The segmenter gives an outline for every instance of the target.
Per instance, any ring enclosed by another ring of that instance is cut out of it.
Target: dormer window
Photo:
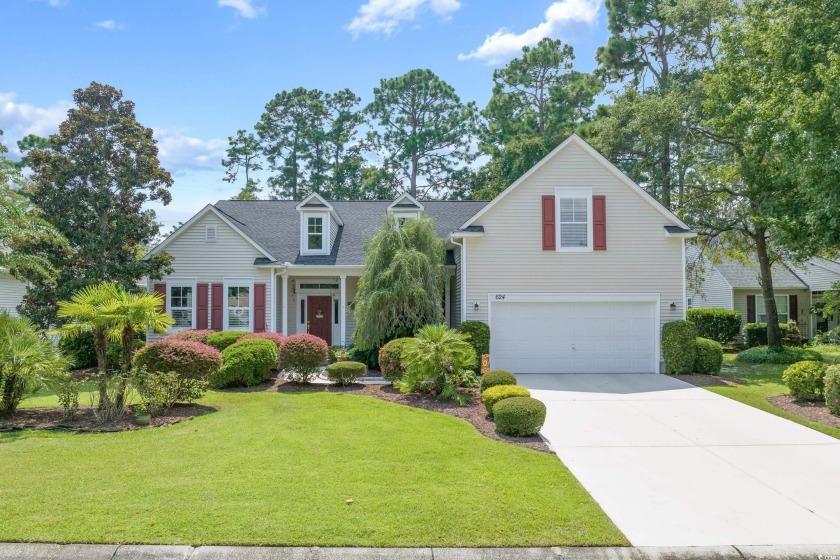
[[[319,216],[309,216],[307,219],[307,251],[322,251],[324,247],[324,230],[323,217]]]
[[[316,193],[312,193],[303,200],[296,208],[301,215],[300,242],[300,255],[327,255],[333,250],[331,245],[343,223],[332,205]]]

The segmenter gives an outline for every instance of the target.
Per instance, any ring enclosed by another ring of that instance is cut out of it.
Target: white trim
[[[217,225],[205,224],[205,242],[210,243],[215,243],[217,240],[218,229]],[[210,232],[212,229],[212,237],[211,239]]]
[[[339,311],[340,331],[340,345],[345,347],[347,343],[346,334],[346,283],[347,275],[340,275],[340,285],[339,306],[338,313]]]
[[[270,332],[276,332],[277,298],[276,290],[277,284],[277,273],[275,269],[271,269],[270,273],[271,283],[270,313],[269,328]]]
[[[288,285],[288,271],[285,270],[281,273],[282,285],[281,295],[282,299],[282,318],[281,322],[282,326],[282,335],[288,335],[288,317],[290,309],[287,309],[289,300]]]
[[[425,209],[424,205],[408,193],[405,192],[400,195],[388,206],[386,210],[388,213],[395,212],[409,212],[411,211],[399,210],[395,210],[396,205],[401,203],[403,200],[407,199],[413,204],[417,206],[418,208],[417,212],[423,212]],[[413,213],[417,214],[415,212],[410,212]]]
[[[687,281],[686,280],[686,252],[685,241],[683,238],[681,245],[682,271],[683,269],[682,280],[683,305],[682,318],[685,321],[688,307]]]
[[[479,231],[456,231],[449,235],[452,238],[457,238],[461,239],[471,237],[483,237],[485,232]]]
[[[690,228],[621,171],[576,134],[573,134],[527,171],[523,175],[485,206],[458,229],[462,229],[471,225],[503,199],[513,190],[529,178],[533,173],[544,165],[571,143],[575,143],[640,196],[657,211],[674,224],[686,229]]]
[[[787,312],[788,322],[791,318],[790,305],[789,299],[791,294],[778,294],[774,293],[774,298],[782,297],[786,298],[787,304]],[[758,298],[761,298],[763,304],[764,303],[763,294],[755,294],[756,302],[756,310],[755,308],[756,323],[765,322],[768,320],[765,318],[762,322],[759,318],[759,313],[757,304],[758,302]],[[777,318],[779,314],[778,307],[777,310]],[[766,306],[765,307],[765,316],[766,316]]]
[[[254,277],[224,277],[223,282],[223,330],[234,330],[229,326],[228,297],[227,295],[229,287],[249,287],[249,324],[247,330],[253,333],[254,313]]]
[[[330,213],[323,211],[301,211],[301,217],[300,240],[300,255],[329,255],[331,250],[330,244],[331,238],[331,226]],[[322,221],[322,248],[315,250],[308,249],[308,220],[311,218],[320,218]]]
[[[210,212],[214,213],[221,220],[230,227],[248,242],[264,256],[272,260],[276,260],[272,255],[267,252],[233,223],[223,214],[210,203],[201,210],[151,250],[146,256],[150,256],[156,254],[171,243],[192,226],[197,221]]]
[[[191,329],[196,329],[197,311],[197,277],[167,277],[165,281],[166,289],[166,312],[172,317],[171,301],[172,303],[171,287],[192,287],[192,319],[190,327],[180,327],[170,326],[168,332]]]
[[[661,297],[659,293],[515,293],[487,293],[488,302],[487,323],[492,333],[492,304],[531,302],[539,303],[574,302],[608,303],[621,302],[644,302],[656,304],[656,313],[654,319],[654,332],[653,373],[660,373],[661,359],[661,326],[662,320]]]
[[[663,228],[664,232],[664,236],[667,238],[681,238],[685,239],[697,237],[697,233],[692,231],[685,232],[673,233],[669,232],[668,230]]]
[[[313,192],[300,202],[295,208],[299,212],[321,212],[325,211],[330,215],[334,217],[339,226],[344,226],[343,222],[340,217],[331,204],[317,193]],[[316,199],[326,207],[324,208],[315,207],[310,209],[305,207],[308,202],[313,199]]]
[[[592,188],[571,188],[559,187],[555,189],[555,204],[556,244],[556,252],[593,252],[593,239],[594,235],[593,218]],[[563,199],[574,199],[577,198],[582,198],[586,199],[587,209],[586,211],[587,217],[586,227],[587,225],[587,247],[562,247],[562,223],[560,219],[560,201]]]

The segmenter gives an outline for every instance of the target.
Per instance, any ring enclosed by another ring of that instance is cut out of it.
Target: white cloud
[[[104,20],[95,23],[94,25],[99,28],[111,31],[118,30],[123,30],[126,28],[126,24],[118,23],[114,20]]]
[[[364,32],[380,32],[386,34],[390,34],[397,30],[402,22],[412,21],[422,12],[428,10],[441,17],[448,17],[462,6],[458,0],[369,0],[366,4],[360,6],[358,15],[351,21],[347,28],[355,37]]]
[[[552,3],[545,12],[545,20],[536,26],[518,34],[503,28],[486,37],[484,43],[469,54],[459,54],[458,59],[463,61],[474,59],[483,60],[490,64],[496,64],[519,54],[523,46],[532,46],[537,44],[542,38],[554,36],[561,27],[570,23],[594,23],[598,16],[600,5],[600,0],[560,0]]]
[[[73,105],[69,102],[61,101],[49,107],[37,107],[33,105],[22,103],[17,103],[15,92],[0,92],[0,128],[5,132],[1,140],[8,147],[12,157],[20,155],[16,146],[16,141],[31,133],[40,136],[47,136],[56,132],[60,123],[66,118],[67,110]]]
[[[254,19],[267,13],[267,8],[264,6],[258,6],[254,4],[254,0],[217,0],[217,5],[220,7],[229,7],[235,9],[236,15],[248,19]]]
[[[173,173],[194,169],[217,169],[220,177],[223,172],[220,163],[228,144],[227,140],[218,138],[203,139],[187,135],[185,129],[156,128],[155,137],[158,143],[159,157],[163,166]]]

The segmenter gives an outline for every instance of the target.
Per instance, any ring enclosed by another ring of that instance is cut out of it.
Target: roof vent
[[[205,242],[216,242],[217,232],[217,226],[213,225],[206,225],[205,228]]]

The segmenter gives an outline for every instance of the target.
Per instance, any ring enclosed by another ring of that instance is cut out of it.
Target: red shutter
[[[606,220],[605,195],[595,195],[592,197],[593,211],[593,250],[606,250]]]
[[[253,323],[254,327],[254,332],[266,332],[266,284],[262,283],[254,284],[254,319]]]
[[[798,315],[799,317],[798,308],[798,295],[789,295],[789,319],[798,322]]]
[[[555,207],[555,197],[551,195],[544,195],[542,198],[542,246],[543,250],[556,250],[556,230]]]
[[[747,323],[756,323],[756,302],[755,295],[747,295]]]
[[[208,283],[197,283],[196,304],[196,329],[206,329],[208,326]]]
[[[211,329],[219,331],[223,329],[223,284],[211,284]]]
[[[154,292],[159,293],[163,298],[163,302],[160,310],[166,312],[166,283],[154,283]]]

